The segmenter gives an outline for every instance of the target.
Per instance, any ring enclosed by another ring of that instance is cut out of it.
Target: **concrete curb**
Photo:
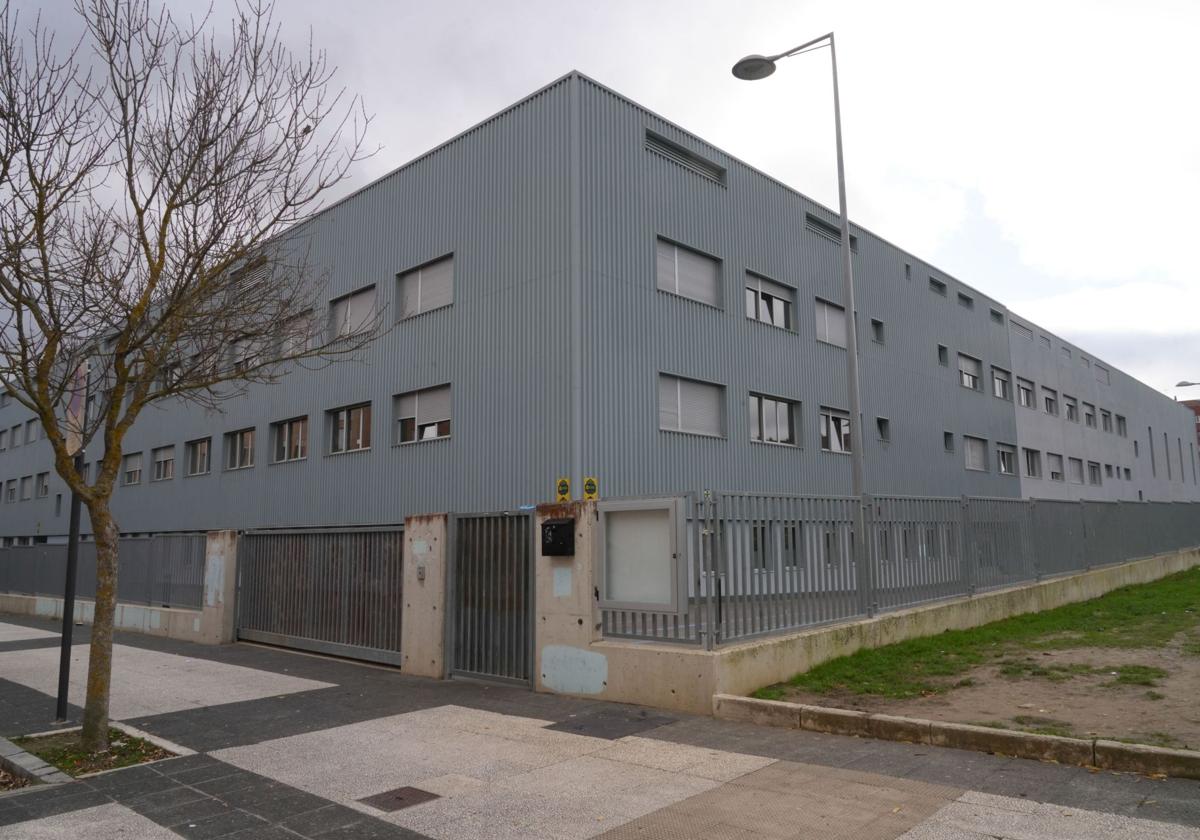
[[[1200,779],[1200,751],[1169,749],[1097,739],[1082,739],[1032,734],[995,728],[822,707],[717,693],[713,698],[713,714],[715,718],[786,728],[924,744],[1074,765],[1145,774]]]
[[[34,755],[25,751],[6,739],[0,737],[0,766],[12,774],[25,778],[35,784],[55,784],[73,781],[71,777]]]

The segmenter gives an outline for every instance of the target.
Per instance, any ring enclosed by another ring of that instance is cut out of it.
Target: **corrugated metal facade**
[[[416,512],[498,510],[549,499],[556,477],[595,475],[607,497],[715,489],[838,494],[849,490],[849,458],[820,451],[817,428],[819,407],[845,408],[845,351],[815,341],[813,301],[841,299],[837,244],[806,228],[806,213],[833,221],[830,211],[580,75],[571,74],[327,210],[306,227],[313,261],[328,268],[330,299],[373,283],[389,320],[396,318],[396,274],[446,254],[455,255],[454,304],[400,323],[355,362],[289,376],[279,385],[256,387],[215,415],[180,406],[147,411],[130,433],[125,450],[145,453],[142,484],[117,489],[114,506],[124,532],[394,522]],[[890,494],[1098,497],[1164,499],[1200,497],[1190,469],[1191,413],[1115,370],[1094,401],[1128,418],[1129,439],[1088,429],[1061,449],[1085,448],[1087,459],[1133,467],[1133,481],[1086,488],[1001,476],[995,468],[995,442],[1053,448],[1062,418],[1036,417],[982,391],[976,394],[958,385],[957,352],[1003,368],[1040,383],[1079,373],[1054,367],[1053,356],[993,320],[988,310],[1005,308],[860,228],[855,230],[868,489]],[[709,438],[658,431],[657,383],[660,371],[724,385],[727,437]],[[654,240],[659,235],[721,259],[722,307],[718,309],[656,290]],[[392,447],[392,395],[450,382],[454,418],[451,439]],[[750,390],[801,402],[799,448],[750,443],[747,416]],[[49,497],[0,505],[0,535],[58,535],[66,531],[63,483],[51,475]],[[744,279],[747,269],[796,289],[793,332],[750,321],[744,316]],[[373,447],[367,451],[327,456],[326,410],[369,400],[373,405]],[[1151,475],[1145,450],[1134,460],[1126,451],[1148,426],[1182,440],[1186,471]],[[270,423],[306,414],[310,419],[310,455],[304,461],[271,464]],[[645,148],[647,128],[726,169],[721,184]],[[223,472],[223,433],[250,426],[258,430],[254,468]],[[0,453],[0,480],[50,469],[45,441]],[[213,437],[213,472],[184,478],[185,441]],[[993,449],[988,473],[963,470],[962,434],[986,438]],[[151,483],[153,447],[175,445],[176,478]],[[0,408],[0,427],[24,421],[23,408]],[[884,321],[885,343],[871,341],[871,318]],[[879,416],[890,419],[890,443],[874,434]],[[949,286],[945,298],[929,291],[930,275]],[[960,289],[974,298],[973,310],[957,304]],[[949,365],[938,365],[937,344],[948,347]],[[953,454],[942,447],[946,431],[956,436]]]

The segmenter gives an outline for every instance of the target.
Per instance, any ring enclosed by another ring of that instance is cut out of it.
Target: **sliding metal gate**
[[[452,544],[447,619],[448,649],[452,652],[449,668],[451,675],[464,676],[522,684],[530,683],[533,658],[533,628],[532,517],[525,512],[452,517],[451,524]]]
[[[403,529],[394,528],[249,532],[240,537],[238,568],[238,638],[397,665],[401,664],[401,638]]]

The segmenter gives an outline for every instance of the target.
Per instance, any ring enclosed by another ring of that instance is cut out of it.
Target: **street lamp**
[[[1176,384],[1176,387],[1187,387],[1196,386],[1200,385],[1200,382],[1181,381]]]
[[[782,53],[769,56],[754,54],[742,58],[732,68],[733,75],[741,80],[754,81],[763,79],[775,73],[777,60],[828,46],[831,57],[842,258],[844,303],[847,322],[847,376],[851,446],[852,494],[856,500],[854,559],[859,570],[866,570],[867,564],[860,561],[867,556],[864,511],[865,497],[864,436],[861,429],[860,382],[855,301],[846,192],[839,94],[834,33],[830,32]],[[866,587],[865,576],[860,575],[860,587]],[[873,604],[863,603],[868,612],[873,612]]]

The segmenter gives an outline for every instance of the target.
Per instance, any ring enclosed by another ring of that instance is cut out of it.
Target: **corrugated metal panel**
[[[397,314],[396,274],[453,252],[455,264],[454,305],[405,320],[355,362],[289,377],[275,387],[255,387],[214,416],[190,408],[146,411],[127,440],[128,453],[176,443],[176,479],[118,489],[114,507],[124,532],[294,525],[395,523],[413,512],[500,510],[550,498],[556,477],[596,475],[606,496],[676,493],[721,486],[776,493],[846,493],[850,483],[848,458],[818,450],[819,407],[845,408],[845,352],[816,342],[811,314],[814,298],[842,299],[837,243],[806,229],[807,215],[837,221],[827,209],[592,81],[573,73],[335,205],[303,228],[314,261],[328,269],[328,299],[374,283],[392,318]],[[1145,429],[1191,441],[1191,413],[1112,367],[1109,386],[1067,366],[1058,351],[1015,338],[988,311],[1005,307],[855,225],[867,487],[879,494],[1027,496],[1200,499],[1192,471],[1167,479],[1160,451],[1158,477],[1150,475]],[[955,369],[936,364],[938,343],[998,366],[1126,416],[1130,438],[1070,427],[959,386]],[[1131,468],[1135,478],[1091,488],[998,475],[964,471],[963,434]],[[727,440],[658,431],[656,389],[659,371],[725,385]],[[722,259],[722,309],[682,299],[655,289],[654,240],[659,234]],[[392,395],[451,382],[454,420],[450,440],[391,447]],[[212,435],[215,465],[222,463],[222,433],[252,425],[258,432],[254,469],[183,477],[184,441]],[[747,416],[750,390],[800,401],[800,448],[750,443]],[[53,476],[48,498],[0,505],[1,534],[63,534],[68,518],[61,482]],[[370,399],[374,406],[374,447],[366,452],[326,456],[325,410]],[[793,333],[744,318],[746,270],[796,289]],[[270,465],[270,423],[304,414],[310,417],[311,454],[306,461]],[[45,441],[0,454],[0,480],[37,474],[50,464]],[[645,148],[647,129],[725,171],[719,182]],[[25,420],[23,408],[0,408],[0,427]],[[869,319],[885,321],[886,345],[870,341]],[[875,417],[890,418],[891,441],[877,440]],[[959,445],[951,455],[942,450],[943,431],[953,432]],[[945,298],[928,291],[930,275],[948,285]],[[955,303],[964,288],[976,299],[971,311]],[[1143,452],[1132,457],[1132,440],[1141,435]]]

